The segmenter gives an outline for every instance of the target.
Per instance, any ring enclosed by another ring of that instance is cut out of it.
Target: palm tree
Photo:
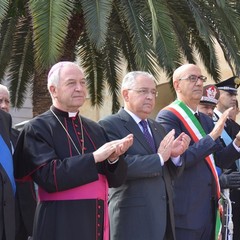
[[[240,59],[239,55],[240,37],[239,1],[209,0],[117,0],[17,0],[11,1],[1,0],[0,19],[0,80],[5,76],[10,83],[11,100],[14,107],[21,107],[24,99],[27,87],[31,85],[33,96],[33,116],[46,110],[50,104],[49,95],[46,88],[46,75],[51,65],[60,60],[79,60],[84,68],[89,80],[89,90],[92,104],[100,106],[103,104],[103,89],[107,83],[113,102],[112,111],[115,112],[119,107],[118,97],[119,89],[119,78],[123,70],[123,62],[127,62],[127,71],[140,69],[148,71],[157,76],[159,67],[170,76],[175,68],[185,60],[192,63],[196,63],[195,52],[199,55],[209,73],[215,81],[219,81],[219,65],[215,50],[215,40],[219,43],[223,51],[224,55],[234,74],[239,74]]]

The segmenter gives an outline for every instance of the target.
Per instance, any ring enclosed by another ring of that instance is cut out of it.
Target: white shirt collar
[[[219,118],[222,116],[222,113],[216,108],[215,107],[214,112]]]
[[[142,119],[140,118],[129,110],[125,108],[124,109],[134,120],[138,125]]]

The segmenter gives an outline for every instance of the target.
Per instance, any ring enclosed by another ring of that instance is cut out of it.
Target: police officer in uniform
[[[215,85],[220,91],[220,96],[218,102],[214,111],[214,115],[213,117],[214,121],[217,121],[223,112],[230,107],[234,107],[236,103],[237,90],[240,84],[240,78],[236,76],[233,76]],[[236,189],[232,189],[230,193],[230,198],[232,202],[233,220],[234,230],[233,240],[240,240],[240,190]],[[240,125],[231,119],[230,118],[226,121],[224,130],[222,134],[222,138],[225,145],[228,145],[240,130]],[[231,171],[239,171],[239,159],[231,166]]]

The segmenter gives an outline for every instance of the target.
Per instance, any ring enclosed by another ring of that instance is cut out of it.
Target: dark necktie
[[[154,152],[156,152],[156,149],[155,144],[153,138],[150,133],[148,129],[148,125],[147,121],[143,120],[141,120],[140,123],[143,128],[143,133],[147,141]]]
[[[201,126],[201,123],[200,118],[198,113],[194,113],[195,118],[196,117],[200,124]]]

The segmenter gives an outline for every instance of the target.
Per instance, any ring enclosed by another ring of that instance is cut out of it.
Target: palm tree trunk
[[[33,84],[33,89],[32,102],[33,108],[32,113],[33,111],[33,117],[34,117],[46,111],[51,105],[51,98],[48,91],[47,86],[47,77],[48,70],[47,70],[43,72],[35,72]]]

